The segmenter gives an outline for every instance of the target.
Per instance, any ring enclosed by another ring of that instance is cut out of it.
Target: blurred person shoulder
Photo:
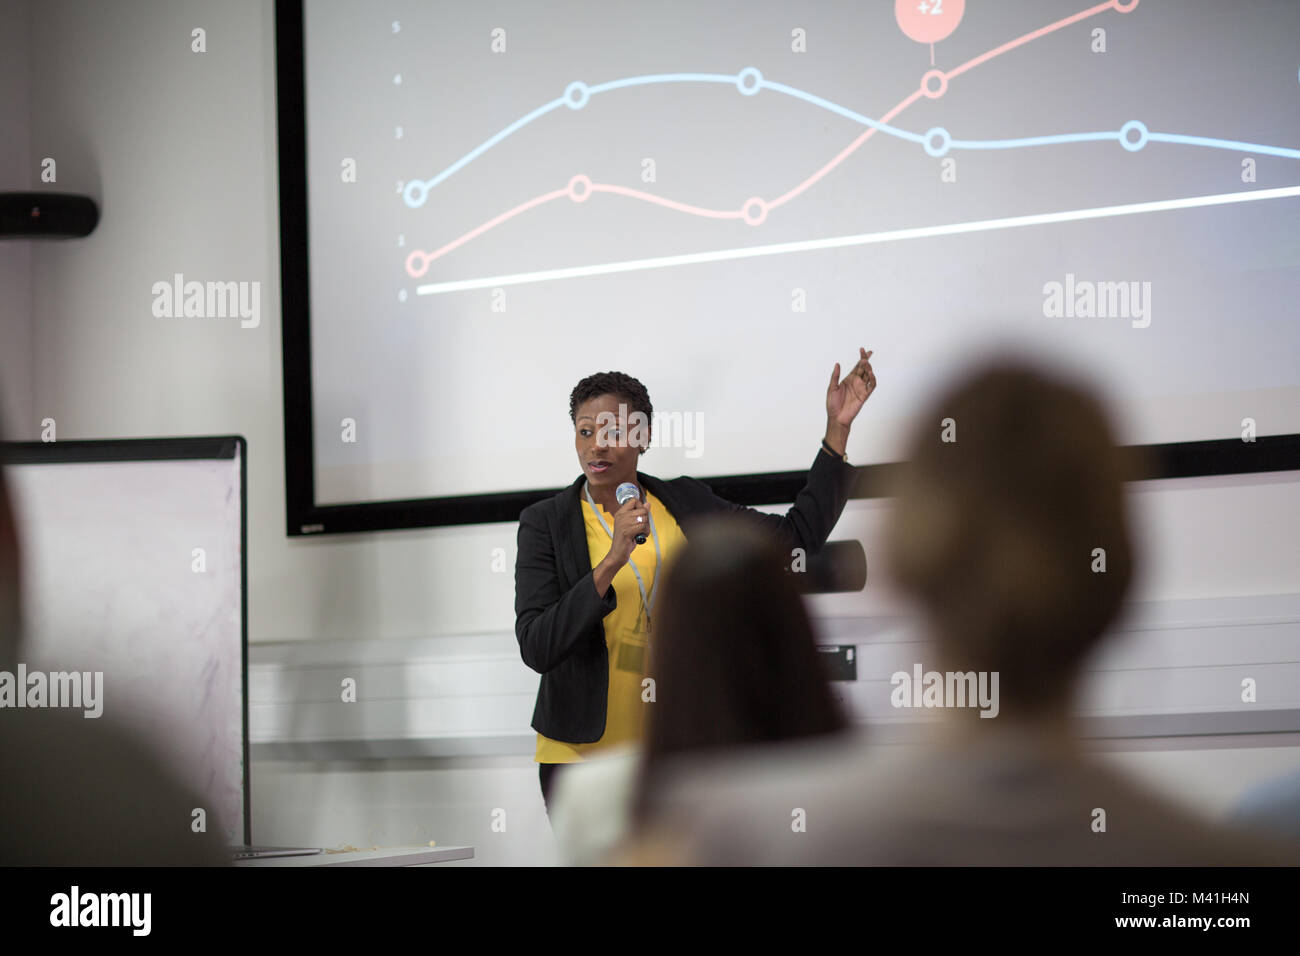
[[[568,764],[556,775],[550,816],[561,864],[584,866],[609,862],[611,853],[625,840],[629,832],[633,800],[642,760],[643,748],[636,744],[625,744],[599,753],[581,761]]]
[[[653,834],[676,841],[676,861],[703,865],[972,866],[1007,865],[1182,865],[1227,866],[1292,865],[1299,859],[1282,844],[1271,846],[1251,834],[1216,825],[1089,758],[1047,752],[1013,736],[989,739],[962,751],[933,745],[866,745],[862,740],[815,747],[762,747],[724,759],[676,762],[651,819]]]
[[[1238,821],[1219,821],[1110,767],[1088,757],[1086,779],[1102,810],[1107,800],[1117,809],[1107,812],[1107,834],[1113,845],[1101,860],[1088,859],[1084,862],[1119,865],[1246,867],[1265,866],[1292,866],[1300,864],[1300,846],[1283,833],[1267,834],[1241,825]]]
[[[218,834],[219,825],[211,808],[207,808],[206,832],[193,832],[191,810],[206,806],[204,801],[185,787],[137,735],[106,717],[87,718],[79,711],[29,709],[0,711],[0,763],[7,779],[0,793],[0,862],[6,865],[77,866],[228,866],[232,859]]]
[[[1247,791],[1229,811],[1227,822],[1231,825],[1285,840],[1293,844],[1300,843],[1300,770],[1258,783]],[[1300,854],[1294,860],[1300,864]]]
[[[851,730],[819,739],[805,739],[678,756],[664,761],[646,824],[629,853],[670,846],[672,862],[691,865],[750,865],[817,864],[816,853],[805,838],[843,815],[833,809],[841,791],[864,792],[870,779],[896,762],[898,755],[869,749],[864,734]]]

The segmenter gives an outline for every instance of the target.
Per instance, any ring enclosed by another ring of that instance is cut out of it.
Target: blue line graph
[[[676,73],[633,76],[594,85],[576,81],[569,84],[562,95],[525,114],[429,179],[409,179],[401,194],[407,207],[418,208],[426,202],[429,191],[520,130],[562,106],[575,110],[584,108],[592,96],[617,90],[651,85],[699,83],[734,85],[743,96],[753,96],[765,90],[797,99],[895,138],[920,145],[931,156],[943,156],[950,150],[1002,150],[1085,142],[1116,141],[1129,151],[1138,151],[1151,142],[1240,151],[1300,160],[1300,148],[1185,134],[1149,131],[1144,124],[1133,119],[1118,130],[1067,133],[1007,139],[953,139],[944,127],[935,127],[921,134],[885,123],[809,92],[764,78],[759,70],[750,66],[735,74],[703,73]],[[1128,135],[1138,133],[1136,142]]]

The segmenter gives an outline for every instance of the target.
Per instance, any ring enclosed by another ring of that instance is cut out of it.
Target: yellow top
[[[646,631],[647,616],[631,565],[635,561],[648,597],[652,590],[656,573],[655,546],[647,528],[647,542],[635,547],[629,560],[615,575],[612,582],[617,598],[616,608],[604,618],[603,625],[609,660],[609,687],[605,732],[599,740],[591,743],[571,743],[554,740],[538,734],[535,763],[564,763],[581,761],[588,754],[614,745],[641,741],[647,704],[642,701],[646,651],[648,647]],[[652,518],[662,558],[661,570],[686,539],[672,515],[659,499],[646,491],[645,499]],[[593,569],[609,551],[611,540],[584,494],[581,500],[591,564]],[[597,503],[609,528],[613,528],[613,516]]]

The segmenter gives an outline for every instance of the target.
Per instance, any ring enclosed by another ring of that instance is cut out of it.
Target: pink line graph
[[[699,217],[722,219],[737,219],[745,217],[743,210],[715,210],[680,202],[635,189],[611,184],[593,184],[591,188],[593,192],[607,193],[629,197]]]
[[[423,275],[429,263],[445,255],[498,225],[533,208],[569,195],[569,188],[564,188],[535,197],[487,221],[429,254],[416,249],[407,257],[406,266],[408,273],[415,277]],[[423,257],[425,265],[414,272],[413,263],[417,256]]]
[[[960,75],[968,70],[1008,51],[1054,31],[1112,8],[1119,10],[1122,6],[1122,0],[1105,0],[1107,1],[1060,20],[1013,40],[970,60],[945,74],[948,79]]]
[[[769,208],[775,208],[785,204],[812,186],[852,154],[878,131],[874,128],[868,128],[831,160],[802,182],[781,196],[769,203]],[[888,123],[901,112],[924,95],[919,88],[897,104],[881,118],[880,123]]]
[[[660,206],[697,217],[716,219],[742,219],[751,225],[761,224],[769,211],[788,203],[821,180],[868,141],[877,130],[873,126],[864,131],[835,156],[804,180],[774,200],[747,199],[739,209],[712,209],[682,202],[616,184],[594,183],[585,175],[575,175],[566,187],[537,196],[496,216],[432,252],[413,250],[406,259],[405,269],[412,278],[420,278],[426,273],[431,263],[495,227],[527,211],[560,198],[569,198],[576,202],[584,202],[594,192],[614,194]],[[1111,9],[1126,13],[1136,5],[1136,0],[1107,0],[1032,31],[979,55],[948,71],[930,70],[922,78],[920,87],[899,102],[878,121],[886,125],[920,98],[937,98],[945,92],[949,80],[1011,50],[1063,28]],[[930,79],[940,80],[938,90],[927,88]]]

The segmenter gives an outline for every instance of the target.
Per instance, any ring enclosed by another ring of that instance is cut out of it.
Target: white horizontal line
[[[419,285],[416,289],[417,295],[430,295],[531,283],[757,257],[1029,226],[1285,198],[1300,196],[1300,185],[1263,190],[1247,191],[1082,209],[825,238],[545,270]]]

